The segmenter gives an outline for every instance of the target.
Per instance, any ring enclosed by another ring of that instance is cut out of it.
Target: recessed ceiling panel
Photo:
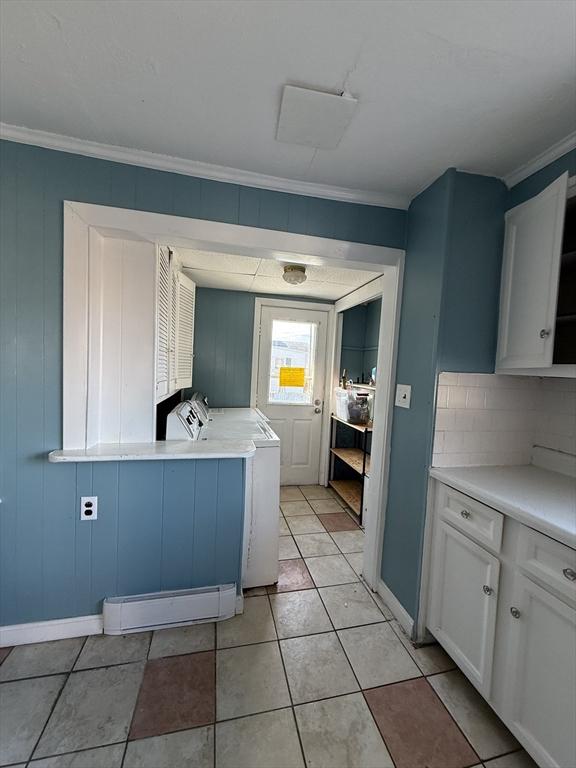
[[[185,268],[185,274],[196,283],[197,287],[203,287],[227,290],[250,291],[254,278],[252,275],[246,275],[204,270],[189,269]]]
[[[300,285],[289,285],[281,278],[277,278],[256,275],[254,278],[251,291],[255,293],[263,293],[283,295],[287,297],[294,296],[329,299],[334,301],[349,293],[354,289],[351,286],[317,282],[308,280]]]
[[[201,251],[178,248],[178,253],[186,267],[215,271],[252,275],[256,274],[261,260],[256,258],[240,255]]]
[[[319,91],[290,85],[285,85],[283,92],[276,138],[282,142],[307,146],[322,149],[335,149],[339,144],[353,116],[358,104],[358,100],[350,96]]]
[[[312,265],[304,265],[308,279],[312,281],[345,285],[356,288],[379,276],[381,272],[362,271],[350,269],[343,269],[335,267],[323,267]],[[257,271],[258,276],[262,275],[273,277],[281,277],[285,266],[287,262],[280,262],[262,259]]]

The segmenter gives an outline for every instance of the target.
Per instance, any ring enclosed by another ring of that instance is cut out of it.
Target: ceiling
[[[290,179],[373,193],[385,193],[402,205],[449,166],[502,177],[565,137],[576,128],[576,4],[571,0],[354,0],[279,0],[275,2],[212,0],[83,0],[1,0],[0,77],[2,122],[77,138]],[[351,94],[360,101],[357,111],[338,148],[326,150],[275,141],[282,88],[286,83]]]
[[[306,265],[307,280],[300,285],[289,285],[282,278],[284,263],[275,260],[178,248],[177,252],[182,262],[185,273],[200,287],[245,291],[261,294],[276,294],[312,298],[318,298],[335,301],[381,275],[381,272],[310,265]]]

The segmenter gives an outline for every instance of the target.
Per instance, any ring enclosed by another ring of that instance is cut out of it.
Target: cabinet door
[[[515,576],[512,608],[515,614],[508,613],[507,641],[506,722],[527,747],[539,765],[564,767],[576,765],[576,611],[520,573]]]
[[[195,283],[185,276],[182,272],[177,272],[177,279],[176,321],[175,370],[176,377],[175,388],[180,389],[192,386],[193,352],[195,299]]]
[[[496,360],[496,369],[543,368],[552,366],[560,262],[566,201],[568,173],[565,173],[537,196],[507,212],[501,288],[498,345]]]
[[[159,247],[157,254],[156,285],[156,348],[155,371],[155,381],[156,401],[166,396],[169,391],[169,356],[170,334],[170,264],[168,248]]]
[[[477,687],[485,696],[489,696],[491,677],[500,564],[498,559],[437,517],[435,529],[428,628]]]

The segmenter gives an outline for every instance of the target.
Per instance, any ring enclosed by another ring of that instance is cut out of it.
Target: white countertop
[[[234,458],[248,458],[254,456],[256,450],[254,442],[250,440],[213,440],[207,441],[173,440],[148,443],[120,444],[98,444],[88,449],[68,450],[56,450],[49,453],[48,457],[50,462],[83,462],[165,460]]]
[[[430,475],[453,488],[471,496],[513,518],[571,547],[576,549],[576,480],[572,477],[532,465],[512,466],[431,468]]]

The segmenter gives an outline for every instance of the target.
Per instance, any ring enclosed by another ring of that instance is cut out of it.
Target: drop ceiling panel
[[[353,288],[347,285],[340,285],[329,283],[314,282],[308,280],[302,284],[293,286],[286,283],[282,278],[277,278],[256,275],[254,278],[251,291],[255,293],[263,293],[284,295],[288,298],[294,296],[316,298],[322,298],[332,300],[336,300],[349,293]]]
[[[277,133],[277,141],[323,149],[335,149],[339,144],[351,120],[358,105],[358,100],[341,94],[328,93],[290,85],[286,85],[283,90]]]
[[[313,265],[305,265],[308,280],[317,282],[332,283],[354,287],[358,287],[379,276],[382,272],[374,272],[349,269],[342,269],[331,267],[321,267]],[[257,275],[276,277],[281,277],[285,266],[287,262],[278,262],[271,260],[262,260],[257,271]]]
[[[240,255],[235,255],[220,253],[191,250],[178,248],[178,253],[187,267],[213,271],[233,273],[249,275],[253,275],[257,272],[261,259]]]
[[[227,290],[250,291],[254,278],[252,275],[245,275],[205,270],[185,269],[185,274],[191,278],[196,283],[198,287],[203,287]]]

